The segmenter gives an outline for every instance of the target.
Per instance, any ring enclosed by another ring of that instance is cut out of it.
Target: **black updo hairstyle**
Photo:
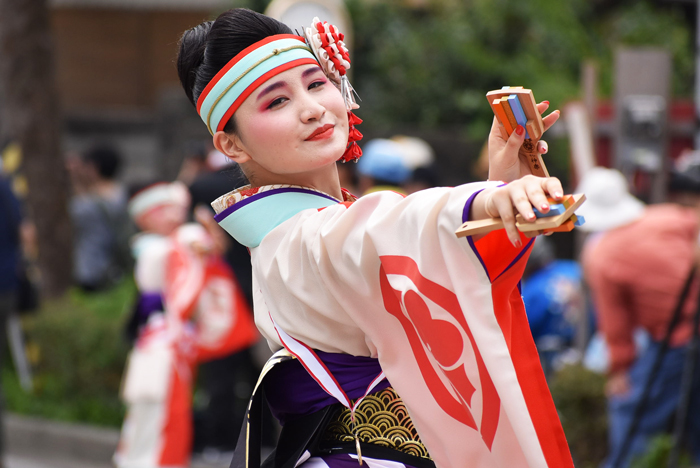
[[[180,40],[177,62],[178,75],[185,92],[191,103],[195,105],[200,94],[215,75],[237,54],[251,45],[272,35],[293,33],[290,28],[277,20],[244,8],[235,8],[222,13],[213,21],[207,21],[184,32]],[[225,133],[235,133],[236,128],[233,116],[224,127]]]

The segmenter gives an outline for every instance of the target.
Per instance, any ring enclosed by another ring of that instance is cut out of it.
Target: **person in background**
[[[530,329],[538,349],[545,374],[549,377],[572,344],[575,333],[575,326],[585,312],[585,299],[583,291],[582,272],[579,263],[573,260],[557,259],[552,241],[546,237],[541,236],[536,238],[523,275],[522,286],[522,293]]]
[[[231,162],[227,157],[215,149],[211,149],[207,154],[199,171],[188,186],[191,199],[190,212],[190,218],[194,218],[194,213],[197,208],[203,208],[213,214],[211,203],[224,191],[228,189],[235,183],[236,175],[239,171],[236,164]],[[252,278],[249,255],[245,247],[226,237],[225,240],[226,246],[224,254],[224,258],[233,270],[240,285],[249,303],[252,303]]]
[[[207,154],[207,147],[205,143],[197,140],[187,141],[185,148],[186,153],[177,176],[175,179],[189,187],[195,179],[201,173],[206,170]]]
[[[420,166],[413,170],[409,179],[404,184],[404,189],[407,194],[411,194],[423,190],[435,187],[441,186],[440,179],[434,166]]]
[[[127,195],[126,190],[116,179],[122,160],[121,156],[113,147],[106,145],[98,145],[85,152],[82,157],[69,159],[68,168],[73,182],[74,194],[69,207],[74,233],[74,276],[77,286],[86,291],[95,291],[107,288],[115,284],[130,270],[132,263],[128,242],[134,231],[126,211]]]
[[[384,190],[389,190],[404,194],[402,184],[408,180],[411,175],[411,171],[405,161],[404,149],[399,143],[386,139],[375,139],[366,143],[363,149],[363,157],[357,162],[358,184],[358,192],[363,195]]]
[[[621,453],[638,404],[687,277],[697,263],[698,249],[700,176],[691,186],[696,196],[688,197],[689,187],[670,186],[670,192],[680,188],[686,200],[692,200],[692,207],[673,203],[646,206],[630,194],[623,174],[611,169],[593,168],[582,180],[577,192],[586,193],[587,200],[578,213],[587,220],[581,229],[593,233],[586,241],[582,255],[585,278],[591,290],[599,326],[609,350],[609,367],[607,384],[610,454],[604,466],[613,468],[628,467],[632,459],[645,451],[651,438],[669,429],[678,404],[687,344],[692,332],[692,317],[696,309],[699,288],[697,277],[683,305],[681,319],[670,338],[669,349],[664,355],[659,371],[652,383],[650,395],[627,453]],[[695,464],[700,462],[700,398],[692,397],[688,415],[688,441]],[[651,337],[649,345],[639,353],[635,345],[634,335],[637,328],[645,330]],[[694,395],[700,391],[700,372],[695,372]]]
[[[187,185],[192,198],[191,207],[192,211],[196,206],[205,206],[210,209],[210,203],[216,198],[216,194],[221,190],[231,186],[235,179],[236,168],[234,164],[220,152],[215,149],[212,149],[206,153],[199,171]]]
[[[194,416],[194,452],[203,456],[205,460],[215,462],[233,450],[247,405],[249,395],[254,385],[261,366],[255,364],[251,349],[247,348],[225,356],[202,363],[199,368],[198,391],[205,403],[196,406]],[[214,215],[210,203],[235,184],[236,166],[227,157],[215,149],[211,149],[204,157],[197,173],[191,180],[188,187],[191,199],[191,210],[205,210]],[[228,236],[224,237],[225,248],[223,258],[233,271],[250,307],[252,308],[252,274],[249,254],[246,248]],[[212,229],[223,231],[215,223]]]
[[[220,257],[223,233],[210,230],[214,219],[206,219],[201,212],[195,213],[202,223],[186,223],[190,199],[186,186],[178,182],[153,184],[137,192],[129,201],[129,212],[143,232],[136,237],[133,243],[136,262],[134,277],[139,293],[139,301],[134,312],[137,334],[136,342],[129,358],[122,388],[122,397],[128,408],[114,462],[118,468],[153,468],[160,467],[183,468],[189,465],[193,439],[192,430],[192,388],[197,364],[247,348],[257,341],[258,337],[247,302],[230,270]]]
[[[395,135],[390,140],[399,144],[402,148],[401,153],[403,157],[404,163],[411,171],[410,177],[403,183],[403,187],[407,195],[422,190],[435,187],[440,186],[439,177],[435,165],[435,155],[433,149],[425,140],[415,137],[411,137],[403,135]]]
[[[6,347],[6,325],[9,316],[15,311],[19,284],[18,279],[18,270],[20,266],[21,251],[20,232],[21,216],[20,203],[12,191],[10,183],[0,169],[0,361]],[[3,434],[0,425],[0,468],[5,465],[2,459],[3,451]],[[0,420],[2,416],[2,400],[0,396]]]

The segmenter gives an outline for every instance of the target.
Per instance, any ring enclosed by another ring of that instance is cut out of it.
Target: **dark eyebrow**
[[[258,96],[256,100],[257,102],[267,94],[279,88],[287,86],[287,83],[284,81],[279,81],[272,84],[263,90]]]
[[[302,74],[302,78],[307,78],[308,76],[320,71],[322,71],[320,67],[316,66],[315,66],[305,70]]]
[[[279,88],[287,86],[287,83],[284,81],[279,81],[272,84],[263,90],[257,97],[256,101],[258,101],[262,98],[267,94]],[[309,76],[315,73],[322,71],[321,67],[315,66],[305,70],[302,74],[302,79],[306,79]]]

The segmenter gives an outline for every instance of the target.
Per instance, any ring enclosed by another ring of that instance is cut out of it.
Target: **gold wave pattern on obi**
[[[366,396],[355,411],[355,427],[357,436],[361,442],[387,447],[420,458],[430,459],[430,455],[420,439],[403,402],[393,389],[390,387],[377,393]],[[355,442],[350,410],[345,408],[330,421],[323,437],[324,441],[349,442]]]

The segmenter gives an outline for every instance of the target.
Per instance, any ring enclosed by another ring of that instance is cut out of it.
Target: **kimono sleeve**
[[[426,190],[404,198],[397,194],[382,192],[364,197],[348,207],[336,206],[315,213],[310,211],[278,227],[260,244],[270,241],[271,254],[260,271],[265,281],[285,281],[285,288],[304,301],[313,305],[345,328],[300,333],[318,326],[308,319],[296,335],[280,323],[287,332],[306,343],[317,333],[327,333],[331,340],[341,341],[357,327],[391,383],[403,399],[419,433],[438,467],[462,467],[467,459],[473,467],[573,467],[568,448],[540,366],[518,287],[531,242],[525,242],[522,248],[514,248],[502,231],[492,233],[475,242],[472,238],[458,239],[453,232],[467,219],[471,202],[477,193],[494,182]],[[269,309],[277,313],[274,319],[285,322],[279,311],[285,295],[266,294],[271,301],[281,301]],[[284,278],[274,276],[285,269]]]

